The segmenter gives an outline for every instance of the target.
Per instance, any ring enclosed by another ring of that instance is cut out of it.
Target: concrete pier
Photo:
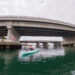
[[[0,36],[7,36],[7,40],[11,42],[15,42],[19,43],[20,41],[20,36],[60,36],[64,38],[65,43],[62,45],[68,45],[75,46],[72,44],[75,44],[75,26],[72,24],[67,23],[59,21],[46,19],[45,18],[41,18],[27,17],[18,17],[14,16],[16,17],[0,17]],[[48,49],[48,43],[46,43],[50,41],[48,40],[49,41],[42,41],[39,43],[43,43],[43,47],[47,49]],[[54,41],[50,42],[52,41],[49,42],[53,43],[51,42],[56,42]],[[39,47],[39,45],[36,46]],[[5,47],[8,48],[8,47],[9,46]],[[2,49],[2,44],[1,47]],[[58,42],[60,42],[59,40]],[[11,43],[10,45],[12,45]]]
[[[40,42],[36,42],[36,48],[40,48]]]
[[[20,36],[18,32],[11,26],[7,26],[8,31],[7,36],[7,40],[9,41],[11,41],[16,42],[14,41],[19,42]]]
[[[49,47],[48,42],[43,42],[43,48],[45,49],[49,49]]]
[[[62,42],[62,45],[65,46],[71,47],[75,46],[75,36],[70,36],[68,37],[64,37],[64,42]]]
[[[68,44],[64,44],[63,46],[70,47],[74,47],[75,45],[75,44],[70,44],[72,43]]]
[[[75,48],[75,43],[73,45]]]
[[[2,42],[4,43],[0,42],[0,50],[12,50],[21,49],[21,45],[22,46],[20,43],[12,42]]]
[[[54,48],[62,47],[61,46],[61,42],[55,42],[54,44]]]

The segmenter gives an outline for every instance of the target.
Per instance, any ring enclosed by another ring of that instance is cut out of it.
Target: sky
[[[0,16],[27,16],[38,17],[51,19],[63,21],[74,24],[75,26],[75,0],[0,0]]]
[[[75,18],[75,0],[14,0],[16,1],[12,0],[0,0],[0,16],[11,16],[9,15],[14,16],[28,16],[39,17],[53,19],[67,22],[75,24],[75,20],[74,22]]]

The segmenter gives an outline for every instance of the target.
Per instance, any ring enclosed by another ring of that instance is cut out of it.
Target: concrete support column
[[[62,47],[61,46],[61,42],[55,42],[54,44],[54,48]]]
[[[18,32],[11,26],[8,26],[7,29],[8,29],[7,38],[8,41],[17,42],[19,42],[20,36]]]
[[[37,48],[40,48],[40,42],[37,42],[36,45]]]
[[[61,42],[58,42],[57,44],[60,48],[61,46]]]
[[[11,37],[12,29],[12,22],[8,22],[7,27],[8,31],[7,34],[7,39],[8,41],[12,41],[10,35]]]
[[[7,39],[7,40],[11,41],[11,37],[10,39],[11,33],[11,28],[8,28]]]
[[[75,43],[73,45],[75,48]]]
[[[43,42],[43,48],[45,49],[49,49],[48,42]]]

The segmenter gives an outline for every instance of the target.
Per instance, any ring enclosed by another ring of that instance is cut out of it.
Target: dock
[[[21,49],[21,45],[22,46],[20,43],[14,42],[0,42],[0,50],[12,50]]]

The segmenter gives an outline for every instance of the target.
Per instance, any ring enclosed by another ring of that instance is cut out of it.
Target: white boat
[[[40,51],[38,50],[40,49],[34,49],[33,51],[27,50],[29,51],[23,50],[21,53],[21,57],[31,56],[32,55]]]

